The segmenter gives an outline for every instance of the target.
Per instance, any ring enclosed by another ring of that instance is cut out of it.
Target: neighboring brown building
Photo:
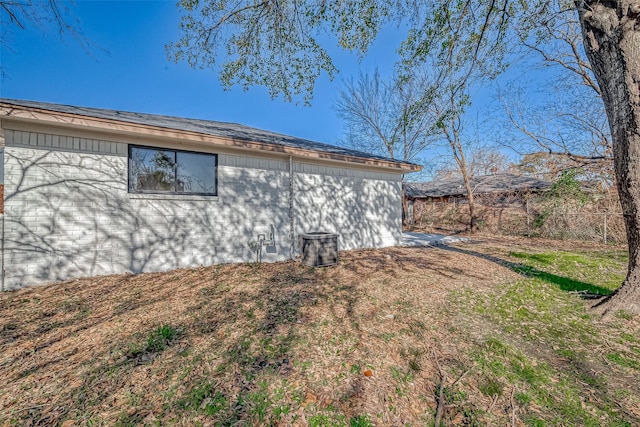
[[[473,178],[471,183],[474,195],[511,195],[515,193],[537,193],[547,191],[553,183],[525,176],[509,174],[496,174],[494,175],[481,176]],[[410,200],[421,199],[425,199],[431,201],[449,201],[450,198],[467,198],[465,186],[462,178],[456,178],[450,179],[418,183],[405,183],[405,197]]]
[[[533,195],[546,192],[553,183],[529,177],[510,174],[496,174],[472,178],[472,189],[477,205],[485,209],[525,207],[526,200]],[[455,178],[425,182],[404,184],[404,197],[407,202],[409,222],[420,222],[427,215],[436,218],[449,211],[452,205],[467,204],[467,192],[462,178]]]

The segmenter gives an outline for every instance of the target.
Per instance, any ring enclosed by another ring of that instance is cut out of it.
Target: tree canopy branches
[[[383,26],[406,10],[407,2],[388,0],[372,2],[334,0],[318,2],[308,0],[214,1],[185,0],[179,3],[182,14],[180,26],[182,38],[166,47],[171,59],[176,61],[185,60],[193,67],[208,68],[219,65],[221,83],[228,87],[238,84],[246,89],[254,84],[267,87],[272,97],[282,96],[289,101],[300,95],[307,104],[312,98],[315,82],[323,72],[333,79],[337,70],[326,46],[328,34],[334,34],[337,45],[344,49],[362,54],[367,50]]]
[[[48,0],[44,1],[30,0],[0,0],[0,21],[7,22],[4,16],[8,17],[8,22],[20,29],[25,29],[30,26],[38,28],[44,31],[53,29],[61,36],[68,35],[75,39],[86,49],[87,47],[87,42],[83,35],[76,19],[71,14],[68,2],[61,2],[57,0]],[[6,45],[9,44],[7,27],[0,32],[0,44]]]
[[[400,47],[401,65],[406,69],[432,58],[437,58],[433,65],[465,70],[468,79],[478,67],[498,73],[502,62],[498,55],[505,53],[504,44],[512,7],[509,0],[484,0],[452,2],[447,1],[421,2],[413,0],[330,0],[319,2],[311,0],[218,0],[184,0],[179,3],[182,15],[180,26],[181,38],[166,47],[172,61],[185,61],[193,67],[219,69],[222,84],[228,87],[237,84],[246,89],[254,85],[265,85],[272,97],[282,96],[287,101],[300,97],[307,103],[312,99],[315,82],[323,72],[330,78],[334,77],[337,70],[331,55],[332,41],[340,48],[364,55],[383,27],[390,24],[402,25],[409,28],[406,39]],[[490,51],[493,58],[490,62],[485,59]],[[463,56],[472,61],[461,60]]]
[[[48,0],[0,0],[0,45],[10,50],[14,37],[14,31],[22,31],[32,29],[36,29],[44,34],[56,33],[60,39],[71,39],[79,45],[86,53],[90,54],[90,43],[84,35],[78,20],[71,11],[72,1]],[[0,61],[0,78],[6,77],[10,73]],[[12,25],[3,25],[7,23]]]

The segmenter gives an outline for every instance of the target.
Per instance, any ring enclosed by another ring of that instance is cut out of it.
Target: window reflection
[[[180,192],[199,193],[214,193],[216,186],[215,160],[209,155],[205,155],[197,153],[183,152],[177,152],[177,164],[176,191]]]
[[[155,148],[130,146],[129,151],[129,192],[138,192],[216,195],[216,171],[217,155]]]

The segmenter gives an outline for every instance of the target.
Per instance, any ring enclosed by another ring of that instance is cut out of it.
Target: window
[[[192,152],[168,149],[137,146],[129,145],[129,193],[149,193],[195,195],[217,195],[217,155],[213,154]]]

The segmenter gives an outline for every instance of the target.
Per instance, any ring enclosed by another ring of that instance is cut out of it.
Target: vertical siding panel
[[[65,149],[66,150],[73,150],[73,141],[71,137],[65,136],[61,136],[61,147]]]

